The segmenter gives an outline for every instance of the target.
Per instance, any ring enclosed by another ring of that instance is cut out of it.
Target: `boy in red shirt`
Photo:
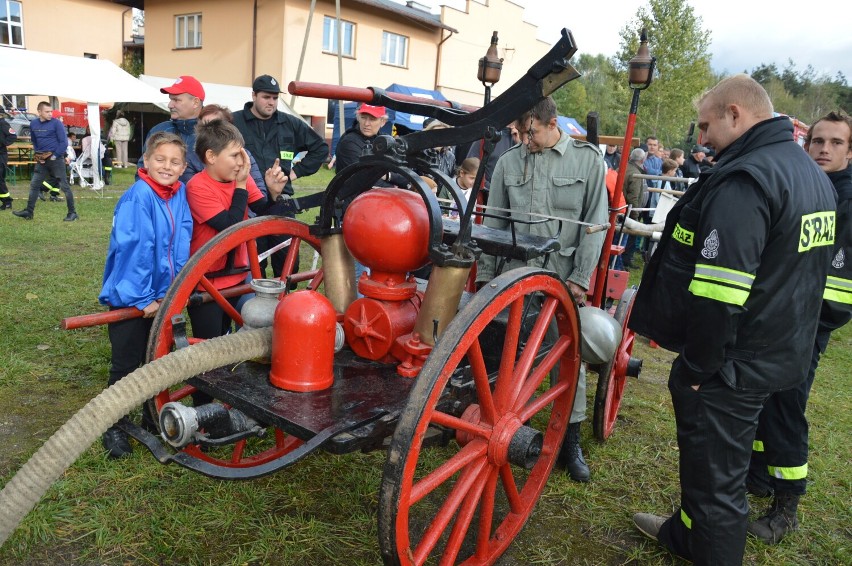
[[[265,214],[281,193],[286,180],[277,160],[265,175],[269,199],[264,196],[250,177],[250,161],[244,149],[244,139],[235,126],[221,120],[214,120],[205,124],[198,124],[195,152],[204,164],[204,170],[194,175],[187,185],[187,196],[194,222],[190,254],[194,253],[220,232],[248,218],[248,208],[260,215]],[[224,335],[229,331],[232,321],[220,306],[214,302],[188,307],[194,337],[207,339]],[[235,250],[233,268],[227,273],[209,279],[217,289],[223,289],[243,283],[246,279],[249,265],[246,245],[242,244]],[[222,271],[226,265],[226,256],[211,267],[211,273]],[[238,298],[231,298],[230,302],[235,306]]]

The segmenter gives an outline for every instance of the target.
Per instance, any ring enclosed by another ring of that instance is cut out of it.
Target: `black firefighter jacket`
[[[278,111],[269,120],[274,121],[274,126],[267,130],[263,120],[258,119],[251,111],[252,102],[248,102],[242,111],[234,112],[233,117],[234,124],[243,135],[246,147],[254,157],[263,175],[278,157],[282,170],[288,175],[292,168],[298,177],[308,176],[316,173],[328,155],[328,148],[322,137],[300,118]],[[284,194],[293,195],[293,189],[289,179],[284,188]],[[303,151],[308,153],[294,166],[292,162],[296,155]]]
[[[716,167],[701,174],[698,182],[687,191],[667,217],[662,239],[642,278],[629,326],[666,348],[678,352],[695,385],[718,372],[728,385],[737,389],[773,391],[791,388],[805,379],[812,352],[828,268],[834,252],[836,196],[828,178],[792,138],[792,126],[785,116],[760,122],[720,153]]]
[[[852,163],[844,170],[828,174],[837,192],[837,227],[834,254],[829,268],[819,325],[820,331],[832,331],[845,325],[852,317]]]

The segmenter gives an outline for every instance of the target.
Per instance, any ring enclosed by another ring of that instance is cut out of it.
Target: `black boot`
[[[569,423],[566,433],[566,436],[557,461],[567,470],[571,479],[578,482],[588,482],[590,479],[590,471],[587,464],[584,459],[580,444],[580,429],[581,423]]]
[[[800,496],[799,494],[780,491],[776,493],[769,511],[766,515],[748,524],[748,532],[768,544],[775,544],[779,542],[789,533],[798,530],[797,508]]]
[[[116,459],[128,456],[132,453],[132,447],[129,442],[127,434],[122,430],[114,426],[108,429],[102,436],[102,444],[108,453],[108,457],[112,459]]]
[[[2,203],[0,203],[0,210],[12,209],[12,199],[10,198],[6,198],[2,200]]]

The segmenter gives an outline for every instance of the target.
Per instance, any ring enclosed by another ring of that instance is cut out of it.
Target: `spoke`
[[[550,351],[536,368],[529,378],[524,381],[523,386],[512,408],[513,412],[518,412],[535,393],[538,388],[548,375],[551,370],[562,356],[572,342],[571,339],[565,336],[561,336]]]
[[[260,263],[257,256],[258,256],[257,244],[255,239],[251,239],[246,242],[249,263],[252,279],[258,279],[262,278]]]
[[[195,387],[188,385],[184,385],[184,386],[173,392],[169,394],[169,401],[178,401],[184,399],[192,393],[196,391]],[[159,409],[163,407],[158,407]]]
[[[525,383],[543,341],[549,324],[553,317],[558,301],[552,297],[548,297],[536,319],[535,324],[516,366],[510,383],[505,386],[511,392],[506,407],[516,406],[521,389]]]
[[[294,236],[291,239],[286,258],[282,267],[281,275],[281,279],[284,280],[289,277],[294,273],[294,267],[299,268],[295,265],[301,242],[301,238]]]
[[[476,556],[479,561],[484,561],[487,557],[491,533],[493,519],[496,488],[498,475],[497,470],[491,469],[489,475],[482,500],[478,529],[476,551]]]
[[[462,503],[479,475],[483,467],[487,465],[487,460],[483,459],[473,466],[464,470],[448,496],[424,533],[414,552],[415,563],[423,564],[435,546],[452,519],[456,511]]]
[[[478,400],[481,412],[481,418],[483,422],[493,425],[498,421],[497,413],[491,389],[487,371],[478,336],[470,347],[467,353],[468,360],[470,363]]]
[[[487,466],[478,474],[480,477],[471,490],[466,495],[455,521],[440,563],[449,566],[454,564],[465,538],[484,489],[492,476],[493,469],[491,466]],[[480,478],[484,475],[487,476],[484,480]]]
[[[231,463],[236,464],[240,462],[243,456],[246,444],[246,440],[242,439],[235,443],[231,459]]]
[[[511,509],[513,513],[520,513],[524,507],[520,497],[512,470],[509,464],[505,464],[500,467],[500,473],[501,481]]]
[[[555,386],[551,387],[543,394],[535,399],[534,401],[517,412],[518,417],[521,421],[525,422],[529,420],[536,414],[546,407],[558,397],[571,389],[571,385],[565,381],[560,381]]]
[[[435,424],[454,429],[458,431],[466,432],[486,440],[491,436],[492,428],[482,426],[445,413],[436,411],[431,418],[430,423]]]
[[[509,310],[507,327],[505,333],[502,354],[494,396],[497,409],[503,412],[511,403],[511,392],[508,388],[511,384],[511,378],[514,372],[523,313],[523,295],[512,303]]]
[[[420,480],[412,485],[410,499],[408,504],[412,506],[418,502],[445,482],[460,470],[487,453],[487,444],[475,438],[440,466]]]
[[[207,278],[202,276],[200,283],[207,292],[232,320],[242,327],[243,321],[241,316],[220,292]]]

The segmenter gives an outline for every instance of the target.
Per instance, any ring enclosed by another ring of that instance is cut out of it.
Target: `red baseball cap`
[[[362,104],[357,112],[360,113],[365,113],[377,118],[381,118],[386,116],[386,108],[383,106],[374,106],[366,104]]]
[[[205,92],[203,87],[197,79],[191,76],[180,76],[171,87],[160,88],[161,93],[176,95],[187,93],[204,101],[205,96]]]

